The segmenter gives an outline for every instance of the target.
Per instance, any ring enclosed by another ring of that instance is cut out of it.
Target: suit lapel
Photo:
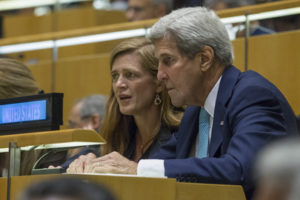
[[[226,106],[228,101],[232,95],[234,87],[238,79],[241,72],[236,68],[233,66],[229,66],[224,70],[220,84],[215,106],[214,117],[213,125],[212,130],[211,142],[209,146],[209,156],[214,156],[221,145],[224,138],[227,134],[223,128],[224,127],[224,123],[227,123],[225,119],[226,110]]]
[[[185,123],[184,128],[184,134],[182,134],[183,137],[178,140],[182,142],[179,142],[178,145],[180,146],[178,151],[177,158],[184,158],[189,157],[191,150],[191,148],[194,144],[196,140],[196,138],[198,134],[198,127],[199,115],[201,107],[196,106],[192,106],[193,108],[191,115],[189,118],[189,120]]]

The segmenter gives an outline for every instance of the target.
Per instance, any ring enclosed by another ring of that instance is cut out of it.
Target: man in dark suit
[[[233,57],[232,45],[224,26],[214,12],[200,7],[179,9],[162,18],[152,27],[150,37],[155,45],[155,53],[159,60],[158,79],[164,82],[167,88],[173,104],[177,106],[187,105],[187,107],[178,132],[174,134],[169,142],[165,145],[150,159],[140,160],[138,164],[127,160],[115,152],[102,157],[101,164],[97,164],[98,171],[119,173],[136,173],[143,176],[160,176],[174,177],[181,181],[232,184],[241,184],[246,192],[247,199],[251,198],[253,187],[251,179],[251,168],[258,151],[265,145],[271,141],[289,134],[296,133],[296,119],[288,103],[280,92],[275,86],[260,75],[252,71],[241,72],[232,65]],[[88,172],[94,169],[81,167]]]
[[[247,198],[251,197],[253,186],[251,179],[251,168],[258,151],[266,144],[275,139],[290,134],[296,133],[296,121],[293,112],[288,103],[280,92],[275,86],[260,75],[252,71],[241,72],[232,65],[233,56],[231,43],[224,26],[215,14],[207,9],[198,7],[199,8],[187,8],[178,10],[160,19],[152,28],[150,38],[155,42],[156,55],[159,59],[158,79],[164,81],[173,104],[177,106],[188,105],[179,130],[172,138],[153,158],[163,160],[143,160],[138,163],[137,173],[140,175],[176,177],[178,180],[185,181],[234,184],[241,184],[244,188]],[[201,128],[201,112],[208,112],[208,120],[207,136],[203,138]],[[201,154],[201,147],[205,145],[204,156]]]

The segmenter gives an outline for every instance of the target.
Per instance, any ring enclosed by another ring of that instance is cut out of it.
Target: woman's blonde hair
[[[120,111],[113,89],[111,87],[111,92],[107,102],[106,109],[106,116],[100,130],[101,134],[107,142],[107,144],[102,146],[102,155],[115,151],[124,154],[124,153],[128,146],[130,141],[130,131],[135,125],[134,121],[133,116],[123,115]],[[134,39],[126,40],[115,47],[111,54],[110,69],[117,57],[126,54],[136,53],[140,58],[141,66],[149,72],[155,79],[158,71],[158,60],[154,54],[154,46],[151,41],[145,38],[136,38]],[[162,126],[170,128],[178,126],[181,118],[181,114],[176,114],[172,109],[170,97],[169,97],[165,88],[159,95],[162,101],[160,105],[160,112],[161,122]]]
[[[0,99],[17,97],[22,96],[37,94],[39,90],[38,86],[29,68],[20,62],[16,60],[7,58],[0,58]]]
[[[38,93],[40,89],[39,88],[29,68],[20,62],[16,60],[7,58],[0,58],[0,99],[11,98],[30,95],[34,95]],[[20,174],[24,175],[31,174],[30,173],[35,161],[39,157],[40,151],[27,151],[22,153],[21,166],[20,170]],[[4,160],[8,158],[4,154],[0,155],[0,159]],[[0,168],[7,167],[0,165]]]

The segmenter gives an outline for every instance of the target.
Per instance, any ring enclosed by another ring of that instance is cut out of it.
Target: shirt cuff
[[[145,160],[140,160],[138,164],[137,170],[137,174],[138,176],[151,177],[165,177],[165,171],[164,164],[164,160],[154,159],[143,159]]]

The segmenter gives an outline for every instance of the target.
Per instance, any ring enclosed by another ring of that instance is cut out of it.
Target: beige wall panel
[[[125,15],[125,12],[116,10],[107,11],[103,10],[94,10],[94,14],[95,24],[98,25],[105,25],[118,23],[127,22],[127,19]]]
[[[41,33],[50,32],[52,29],[52,18],[50,14],[45,15],[43,16],[37,17],[32,14],[26,14],[28,13],[20,15],[5,16],[3,19],[3,37],[9,37],[22,36],[32,34],[37,34]]]
[[[74,46],[62,47],[58,49],[58,60],[63,59],[69,57],[75,57],[87,55],[95,55],[96,53],[96,44],[94,43],[90,43],[92,44],[88,44],[78,45]]]
[[[123,11],[114,11],[96,10],[89,6],[90,7],[71,8],[59,11],[38,17],[27,13],[15,15],[8,15],[4,16],[3,21],[3,33],[4,37],[9,37],[22,36],[26,35],[44,33],[54,31],[61,31],[74,29],[85,28],[95,26],[126,22],[127,20]]]
[[[111,84],[109,62],[109,56],[107,53],[106,55],[94,56],[89,56],[62,60],[57,62],[56,66],[55,83],[55,92],[64,92],[64,107],[63,112],[64,126],[66,126],[68,116],[74,102],[74,100],[85,96],[97,93],[108,95],[110,90]]]
[[[17,59],[21,61],[25,64],[29,64],[27,65],[33,64],[37,64],[46,61],[51,61],[52,59],[52,49],[44,49],[42,50],[31,51],[8,54],[9,57]]]
[[[93,55],[97,54],[110,53],[114,47],[122,41],[126,40],[127,39],[122,39],[120,40],[115,40],[97,43],[95,43],[80,45],[71,46],[58,48],[58,60],[63,59],[69,57],[76,57],[86,55]],[[8,55],[9,57],[17,59],[21,61],[26,64],[38,64],[45,61],[51,61],[52,59],[52,49],[44,49],[42,50],[32,51],[9,54]]]
[[[100,53],[110,53],[115,46],[121,42],[125,40],[128,40],[126,39],[118,39],[120,40],[115,40],[109,41],[98,43],[95,45],[95,53],[99,54]]]
[[[234,60],[233,65],[242,71],[244,71],[245,61],[245,40],[243,38],[239,38],[233,41],[232,41],[234,53]]]
[[[55,29],[52,31],[60,31],[73,29],[89,27],[95,25],[95,21],[93,9],[92,7],[83,7],[81,8],[77,8],[67,9],[53,13],[52,16],[52,20],[57,23],[55,23]]]
[[[279,34],[251,37],[249,41],[249,69],[251,69],[258,72],[264,76],[278,87],[288,100],[294,110],[296,114],[300,114],[300,54],[299,56],[300,48],[300,31],[293,31],[295,32],[277,33]]]
[[[32,72],[34,77],[38,83],[39,87],[46,93],[47,93],[51,92],[52,74],[52,69],[51,62],[45,62],[37,65],[33,65],[29,66]]]

